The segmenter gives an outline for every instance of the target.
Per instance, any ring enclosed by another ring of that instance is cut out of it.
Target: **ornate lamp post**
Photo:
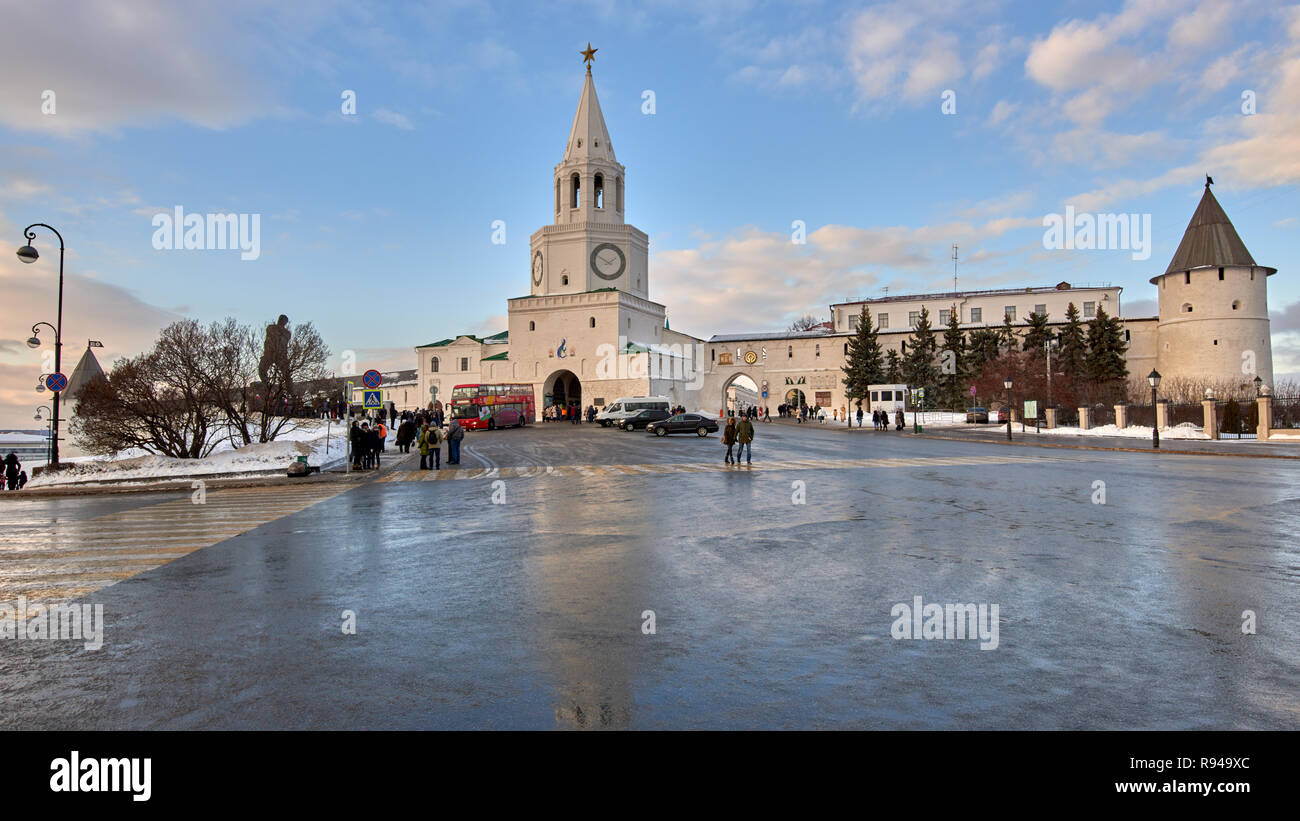
[[[1262,386],[1263,382],[1261,377],[1257,375],[1254,379],[1253,382],[1255,389],[1255,394],[1258,399],[1262,394]]]
[[[1157,390],[1161,380],[1161,374],[1154,368],[1147,378],[1151,387],[1152,395],[1153,421],[1153,449],[1157,449],[1160,447],[1159,440],[1159,434],[1157,410]]]
[[[23,232],[28,243],[16,251],[18,258],[26,264],[34,263],[39,257],[37,250],[30,244],[36,235],[33,229],[39,227],[47,228],[58,237],[60,246],[59,269],[58,302],[56,326],[44,321],[32,326],[33,335],[26,343],[32,348],[39,348],[38,327],[45,324],[55,332],[55,371],[61,373],[61,323],[63,299],[64,265],[65,244],[61,235],[55,228],[43,223],[35,223],[27,227]],[[61,392],[55,391],[52,404],[50,466],[57,468],[59,461],[58,440]]]
[[[46,411],[47,413],[51,413],[50,409],[45,406],[39,406],[36,411],[34,418],[35,421],[47,421],[41,414],[42,411]],[[50,455],[49,448],[49,444],[52,440],[47,433],[47,466],[49,463]]]
[[[1011,392],[1013,385],[1012,379],[1008,376],[1004,381],[1004,386],[1007,396],[1007,440],[1012,442],[1012,415]]]

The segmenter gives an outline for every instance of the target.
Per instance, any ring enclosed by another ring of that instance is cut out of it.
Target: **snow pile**
[[[235,449],[223,442],[210,456],[199,459],[182,459],[141,453],[135,450],[118,454],[117,458],[87,457],[75,460],[57,472],[43,472],[28,483],[28,487],[37,487],[108,481],[136,482],[145,480],[219,475],[228,476],[284,471],[300,456],[306,456],[308,464],[328,469],[343,462],[346,451],[346,424],[336,422],[328,427],[328,454],[326,450],[327,426],[323,420],[303,420],[297,429],[285,432],[276,441],[248,445]]]
[[[1050,430],[1044,427],[1038,432],[1044,434],[1092,437],[1123,437],[1149,440],[1153,438],[1152,428],[1140,426],[1128,426],[1123,429],[1112,424],[1093,427],[1087,430],[1074,427],[1058,427]],[[1207,440],[1211,438],[1199,426],[1186,422],[1173,427],[1160,429],[1160,439]]]

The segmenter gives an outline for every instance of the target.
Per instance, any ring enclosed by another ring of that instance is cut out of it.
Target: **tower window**
[[[1240,300],[1234,300],[1231,306],[1232,310],[1239,310],[1241,305]]]
[[[1185,272],[1185,284],[1190,284],[1190,270]]]
[[[793,350],[792,345],[789,345],[788,348],[787,355],[788,353],[788,358],[792,358],[793,354]]]
[[[603,190],[603,174],[597,173],[594,178],[594,184],[593,193],[594,197],[593,202],[595,208],[599,209],[603,209],[604,205]]]
[[[624,205],[623,200],[623,181],[621,177],[616,177],[616,210],[621,213],[623,210]]]
[[[1125,330],[1125,340],[1126,342],[1131,341],[1131,333],[1129,330]]]
[[[844,347],[844,355],[846,355],[847,357],[848,351],[848,343],[846,342],[843,347]]]
[[[1213,345],[1217,346],[1219,344],[1217,339],[1213,340]]]
[[[565,276],[562,276],[562,285],[567,286],[569,283],[569,279],[567,275],[563,275]]]
[[[815,355],[816,357],[820,357],[820,347],[819,343],[815,345]]]
[[[594,316],[589,318],[589,325],[592,329],[596,327],[596,321]]]
[[[570,208],[576,209],[580,207],[580,176],[575,172],[571,177],[571,187]]]
[[[561,182],[557,177],[555,184],[555,211],[558,215],[560,211],[561,203]]]
[[[529,330],[531,331],[535,331],[535,321],[530,321],[529,324]]]
[[[1223,281],[1225,277],[1224,272],[1224,268],[1219,266],[1218,271],[1218,280]]]
[[[439,358],[435,356],[431,360],[431,373],[439,373]]]
[[[1189,313],[1193,312],[1193,306],[1189,303],[1184,303],[1181,307],[1181,312]]]

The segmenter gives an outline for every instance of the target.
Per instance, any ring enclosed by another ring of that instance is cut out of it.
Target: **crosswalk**
[[[90,593],[198,550],[248,531],[273,520],[296,513],[349,489],[347,484],[315,483],[293,488],[237,488],[209,491],[202,504],[196,504],[191,496],[81,520],[46,522],[38,524],[8,522],[0,533],[0,604],[12,606],[20,596],[25,597],[31,612]]]
[[[765,472],[811,470],[927,468],[1015,464],[1065,461],[1059,458],[1047,456],[973,456],[969,457],[933,457],[829,460],[825,459],[807,459],[759,461],[749,465],[732,466],[719,461],[682,463],[604,464],[468,468],[444,468],[440,470],[415,470],[394,472],[377,480],[382,483],[425,481],[443,481],[518,478],[570,478],[574,477],[603,478],[618,476],[650,476],[718,472]]]

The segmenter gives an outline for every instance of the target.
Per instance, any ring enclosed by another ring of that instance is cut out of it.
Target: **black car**
[[[631,431],[646,428],[648,424],[669,418],[672,414],[668,410],[647,409],[640,411],[636,414],[620,421],[619,426],[626,431]]]
[[[693,432],[702,438],[710,433],[718,431],[718,423],[712,419],[698,414],[685,413],[671,416],[660,421],[650,422],[646,427],[647,432],[653,433],[657,436],[664,436],[670,433],[688,433]]]

